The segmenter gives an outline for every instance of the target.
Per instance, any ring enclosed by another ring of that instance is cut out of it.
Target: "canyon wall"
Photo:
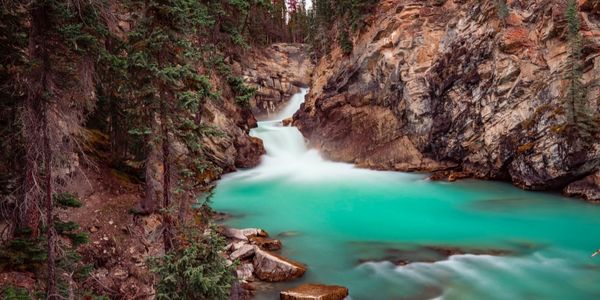
[[[353,35],[353,52],[346,56],[338,46],[319,61],[314,72],[311,90],[304,105],[294,118],[294,122],[311,143],[330,159],[355,163],[363,167],[404,171],[428,171],[457,170],[479,178],[509,180],[523,188],[538,190],[557,189],[594,172],[600,163],[600,147],[597,136],[587,144],[567,133],[564,103],[568,82],[564,79],[569,47],[566,37],[566,1],[548,0],[508,1],[508,16],[499,18],[497,1],[449,0],[444,1],[382,0]],[[600,6],[597,0],[580,1],[581,33],[583,37],[583,81],[588,87],[588,110],[597,114],[599,97],[600,63]]]
[[[258,48],[250,50],[237,62],[233,65],[235,73],[241,74],[248,85],[257,89],[257,94],[251,102],[252,111],[258,117],[267,116],[278,111],[282,105],[286,103],[292,95],[300,91],[300,88],[309,86],[314,65],[309,53],[310,53],[309,45],[305,44],[277,43],[265,48]]]

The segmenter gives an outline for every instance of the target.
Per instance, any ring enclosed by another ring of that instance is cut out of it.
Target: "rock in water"
[[[233,252],[230,256],[231,261],[232,260],[243,259],[251,257],[255,252],[255,246],[251,245],[243,245],[238,249]]]
[[[252,264],[250,263],[244,263],[246,264],[241,264],[237,269],[236,271],[238,279],[248,281],[254,280],[253,276],[254,268]]]
[[[273,253],[256,248],[255,251],[255,256],[253,261],[254,267],[254,272],[257,278],[264,281],[273,282],[292,280],[300,277],[304,275],[306,268],[303,264],[287,259]]]
[[[277,251],[281,249],[282,248],[282,244],[280,240],[261,237],[251,237],[250,240],[251,243],[258,246],[259,247],[264,250],[271,251]]]
[[[248,240],[248,238],[256,236],[264,237],[268,237],[268,233],[262,229],[252,228],[240,229],[224,227],[220,229],[220,233],[226,237],[239,240]]]
[[[588,176],[581,180],[572,183],[567,186],[564,190],[564,195],[570,196],[581,197],[588,201],[592,202],[596,202],[600,203],[600,172],[596,172],[596,173]]]
[[[338,286],[332,286],[317,284],[304,284],[295,288],[283,291],[280,294],[280,299],[283,300],[341,300],[347,297],[349,293],[348,289],[346,287]]]
[[[293,122],[293,118],[289,117],[291,118],[287,118],[283,120],[282,121],[282,125],[285,126],[291,126],[292,122]]]

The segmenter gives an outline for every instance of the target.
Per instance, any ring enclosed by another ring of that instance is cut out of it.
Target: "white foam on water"
[[[309,89],[302,89],[300,93],[295,94],[290,100],[287,106],[275,117],[267,121],[259,122],[257,127],[251,131],[251,135],[262,139],[266,152],[259,166],[250,170],[244,170],[237,172],[225,178],[234,178],[248,180],[266,180],[276,178],[305,182],[316,181],[339,180],[343,178],[365,178],[378,172],[356,168],[353,164],[332,162],[325,159],[314,149],[308,149],[304,138],[298,129],[294,127],[287,127],[282,125],[282,120],[291,117],[300,107]]]
[[[548,278],[538,276],[542,274],[550,274],[555,277],[568,279],[575,277],[576,270],[569,260],[553,257],[549,257],[541,253],[536,252],[526,256],[500,256],[467,254],[450,256],[447,260],[432,262],[419,262],[401,266],[394,265],[389,262],[366,262],[356,268],[361,269],[366,269],[381,279],[393,282],[411,282],[416,285],[425,286],[436,286],[443,289],[444,293],[436,299],[441,299],[462,294],[461,287],[469,289],[471,293],[493,295],[490,299],[523,299],[523,290],[527,290],[544,293],[543,286]],[[506,280],[510,280],[512,285],[523,285],[517,289],[506,289],[507,284]]]

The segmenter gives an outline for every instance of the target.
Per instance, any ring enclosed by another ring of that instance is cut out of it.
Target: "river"
[[[272,290],[259,293],[256,299],[278,299],[278,290],[305,282],[343,285],[349,288],[352,299],[580,299],[600,299],[600,257],[590,258],[591,253],[600,247],[600,207],[550,193],[526,192],[506,183],[466,180],[453,183],[429,181],[426,174],[374,171],[355,168],[352,164],[330,162],[322,158],[316,150],[307,148],[300,132],[295,127],[282,127],[281,120],[292,115],[303,101],[306,90],[294,96],[281,114],[259,124],[251,133],[263,140],[267,153],[258,167],[233,173],[223,178],[216,188],[212,205],[215,210],[233,215],[226,222],[230,227],[261,227],[283,242],[283,255],[306,264],[309,270],[301,280],[273,285]]]

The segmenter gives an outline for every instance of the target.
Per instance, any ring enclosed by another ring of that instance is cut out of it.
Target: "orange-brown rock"
[[[568,196],[580,197],[588,201],[596,203],[600,203],[600,171],[588,176],[583,179],[574,182],[568,185],[564,190],[564,194]]]
[[[240,64],[234,63],[234,71],[241,74],[244,78],[246,83],[257,89],[257,93],[255,97],[251,102],[252,111],[259,117],[271,114],[277,112],[281,107],[294,94],[300,91],[300,87],[306,87],[310,84],[311,76],[314,65],[309,52],[309,46],[305,44],[278,43],[262,49],[252,49],[248,54],[241,58]]]
[[[303,276],[306,271],[306,267],[300,263],[280,256],[276,254],[256,248],[253,263],[255,276],[261,280],[271,282],[287,281]]]
[[[587,145],[576,139],[570,139],[563,129],[566,119],[563,101],[569,83],[564,80],[569,47],[566,37],[565,2],[557,0],[508,1],[509,14],[505,22],[499,18],[495,0],[432,1],[381,0],[364,20],[364,26],[352,35],[353,51],[348,56],[335,44],[329,55],[319,61],[314,71],[311,89],[302,108],[294,117],[294,123],[311,143],[330,159],[355,163],[363,167],[409,171],[462,170],[476,177],[511,181],[518,186],[529,189],[549,189],[560,188],[598,169],[600,162],[600,140],[597,136]],[[580,0],[580,17],[582,25],[584,64],[583,84],[587,84],[600,77],[600,23],[597,0]],[[591,84],[587,100],[588,110],[598,113],[599,86]]]
[[[348,296],[349,292],[346,287],[317,284],[304,284],[297,287],[280,292],[280,299],[283,300],[343,300]]]
[[[263,237],[256,236],[254,237],[250,237],[249,239],[251,243],[255,245],[264,250],[271,251],[277,251],[281,249],[282,245],[281,241],[274,239]]]

